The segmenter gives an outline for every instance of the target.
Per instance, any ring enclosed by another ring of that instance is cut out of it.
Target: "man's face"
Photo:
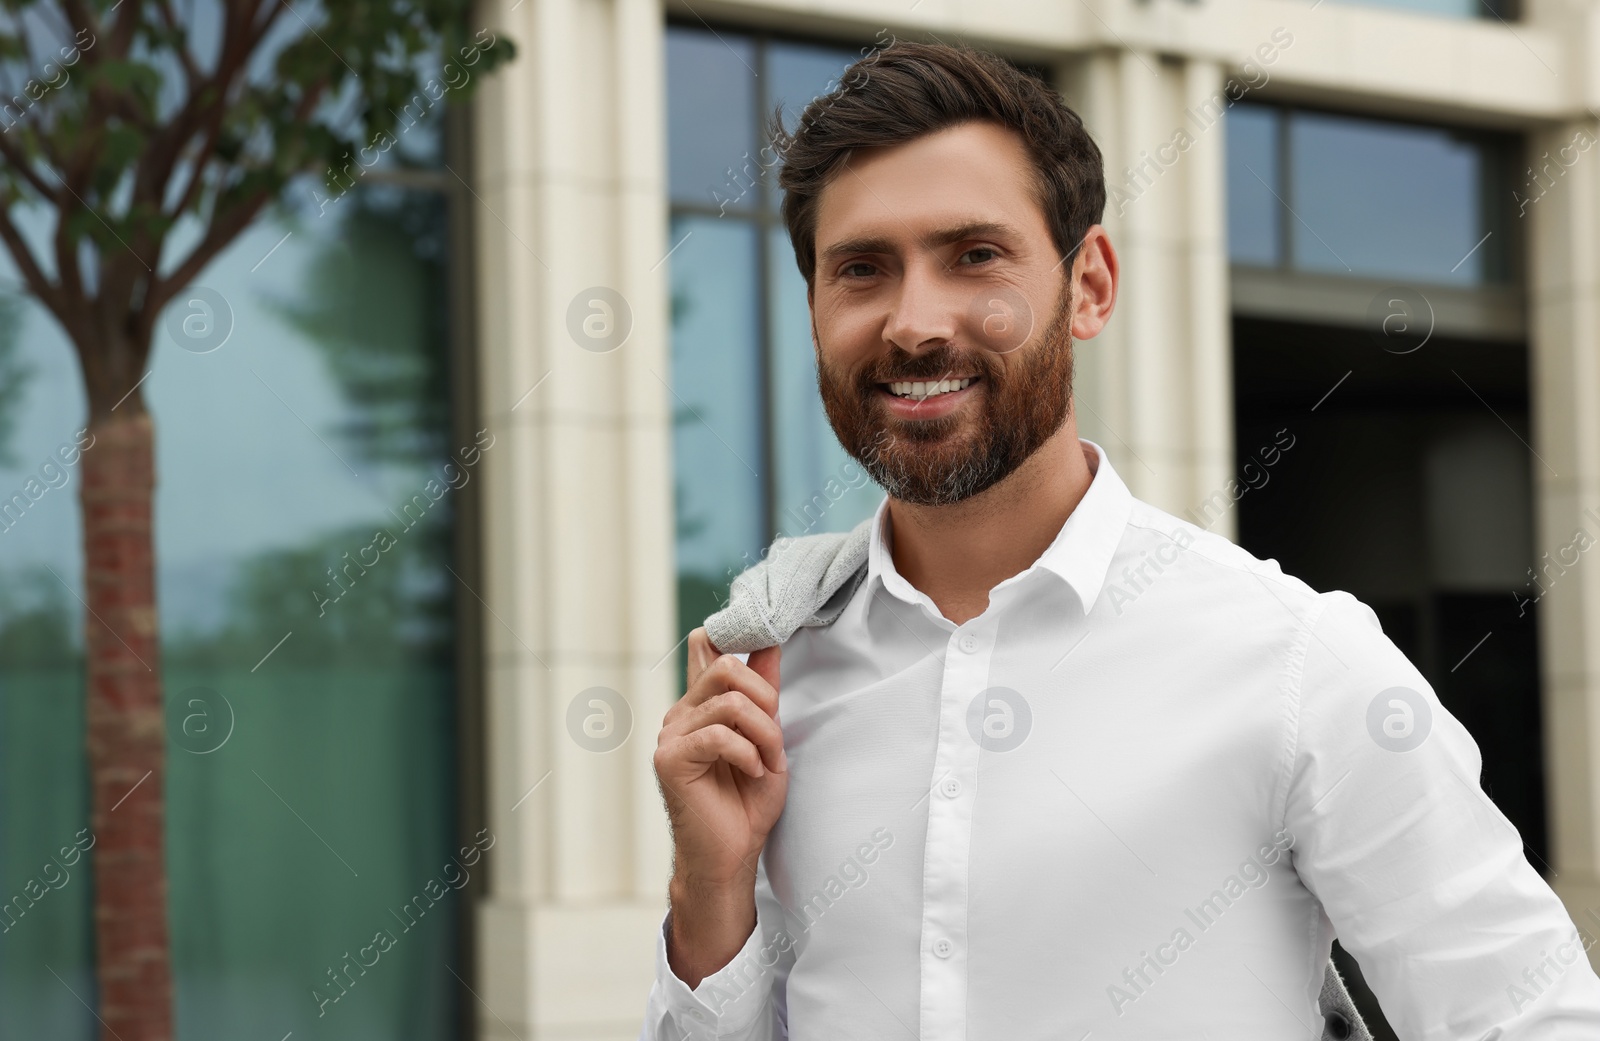
[[[819,199],[816,240],[818,260],[811,301],[821,397],[833,428],[846,450],[896,499],[920,505],[948,505],[976,495],[1007,477],[1063,425],[1070,414],[1072,358],[1070,279],[1073,264],[1061,262],[1034,191],[1033,171],[1020,137],[998,124],[974,121],[895,146],[858,152],[829,183]]]

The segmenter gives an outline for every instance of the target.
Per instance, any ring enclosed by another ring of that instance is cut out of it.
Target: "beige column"
[[[1233,470],[1232,393],[1224,197],[1225,150],[1221,67],[1212,61],[1164,59],[1150,51],[1103,51],[1062,65],[1056,85],[1082,117],[1103,153],[1108,192],[1104,222],[1121,259],[1122,277],[1116,312],[1109,327],[1097,339],[1079,344],[1076,395],[1080,433],[1105,447],[1135,495],[1183,518],[1224,486]],[[1216,516],[1211,530],[1233,538],[1236,512],[1230,508]]]
[[[1537,561],[1557,564],[1539,578],[1547,592],[1538,603],[1544,695],[1547,794],[1554,884],[1577,922],[1593,935],[1600,935],[1600,923],[1586,909],[1600,913],[1600,741],[1600,544],[1580,554],[1574,565],[1563,568],[1559,551],[1571,545],[1579,528],[1600,541],[1600,357],[1600,131],[1595,122],[1584,119],[1530,135],[1527,164],[1534,172],[1515,177],[1529,229],[1533,436]],[[1599,946],[1589,953],[1600,966]],[[1576,550],[1565,551],[1569,564]]]
[[[636,1035],[652,975],[653,937],[663,911],[671,854],[651,765],[655,734],[675,688],[667,298],[663,16],[658,0],[491,0],[477,18],[516,43],[519,56],[486,82],[473,110],[477,301],[480,330],[480,408],[498,439],[484,459],[483,581],[489,826],[498,840],[490,854],[489,895],[479,908],[479,1036],[488,1039],[632,1039]]]

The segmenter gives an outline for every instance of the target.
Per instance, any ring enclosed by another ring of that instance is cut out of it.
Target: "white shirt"
[[[676,1041],[704,1039],[1070,1041],[1318,1038],[1323,1027],[1316,1000],[1334,936],[1356,957],[1394,1029],[1408,1041],[1600,1037],[1600,983],[1583,954],[1589,943],[1525,857],[1519,834],[1479,789],[1480,751],[1364,605],[1344,591],[1320,593],[1222,538],[1133,498],[1098,445],[1083,441],[1093,483],[1050,546],[1030,568],[996,585],[983,614],[957,627],[895,570],[885,537],[886,505],[877,510],[865,580],[833,626],[798,631],[783,647],[779,713],[790,770],[787,802],[758,863],[756,928],[734,961],[690,990],[668,967],[662,933],[642,1038]]]

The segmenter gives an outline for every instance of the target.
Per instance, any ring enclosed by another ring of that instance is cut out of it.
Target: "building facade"
[[[143,392],[156,422],[158,596],[168,713],[167,852],[179,1036],[587,1041],[638,1036],[670,870],[670,842],[651,763],[659,721],[683,688],[684,639],[774,536],[849,528],[880,496],[834,441],[816,398],[804,289],[782,222],[762,123],[780,103],[786,120],[889,39],[960,41],[991,50],[1053,85],[1082,116],[1105,156],[1108,229],[1122,261],[1121,300],[1106,332],[1077,346],[1076,418],[1141,499],[1230,537],[1320,589],[1345,588],[1367,602],[1483,749],[1483,784],[1583,929],[1600,937],[1600,579],[1589,553],[1600,531],[1600,0],[1138,0],[797,3],[785,0],[484,0],[472,16],[480,45],[518,47],[461,109],[430,91],[404,110],[399,146],[334,190],[310,179],[223,254],[163,319]],[[88,820],[82,713],[83,579],[75,470],[84,400],[66,340],[0,261],[0,1035],[96,1037],[88,875],[64,851]]]
[[[1138,497],[1228,535],[1322,588],[1347,587],[1369,601],[1485,747],[1485,781],[1580,924],[1600,902],[1600,575],[1584,559],[1600,504],[1600,165],[1592,154],[1600,92],[1600,4],[1531,1],[1518,11],[1446,2],[1403,5],[1294,0],[815,4],[746,0],[690,5],[639,0],[497,0],[481,16],[523,50],[475,103],[472,123],[479,411],[506,446],[486,461],[481,529],[486,742],[486,818],[504,846],[479,909],[480,1037],[633,1038],[649,984],[671,853],[650,763],[658,721],[682,686],[679,644],[723,584],[772,534],[845,527],[869,507],[796,395],[809,388],[809,338],[752,120],[780,99],[795,112],[850,61],[890,38],[972,42],[1040,73],[1081,113],[1104,153],[1111,196],[1105,219],[1124,266],[1120,301],[1109,330],[1077,350],[1080,430],[1106,447]],[[620,745],[582,728],[630,727]]]

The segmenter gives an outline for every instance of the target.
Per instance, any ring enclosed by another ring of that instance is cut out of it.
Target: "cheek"
[[[874,322],[872,315],[862,309],[831,308],[826,313],[819,309],[815,319],[814,335],[819,359],[836,371],[855,371],[881,346],[881,320]]]

